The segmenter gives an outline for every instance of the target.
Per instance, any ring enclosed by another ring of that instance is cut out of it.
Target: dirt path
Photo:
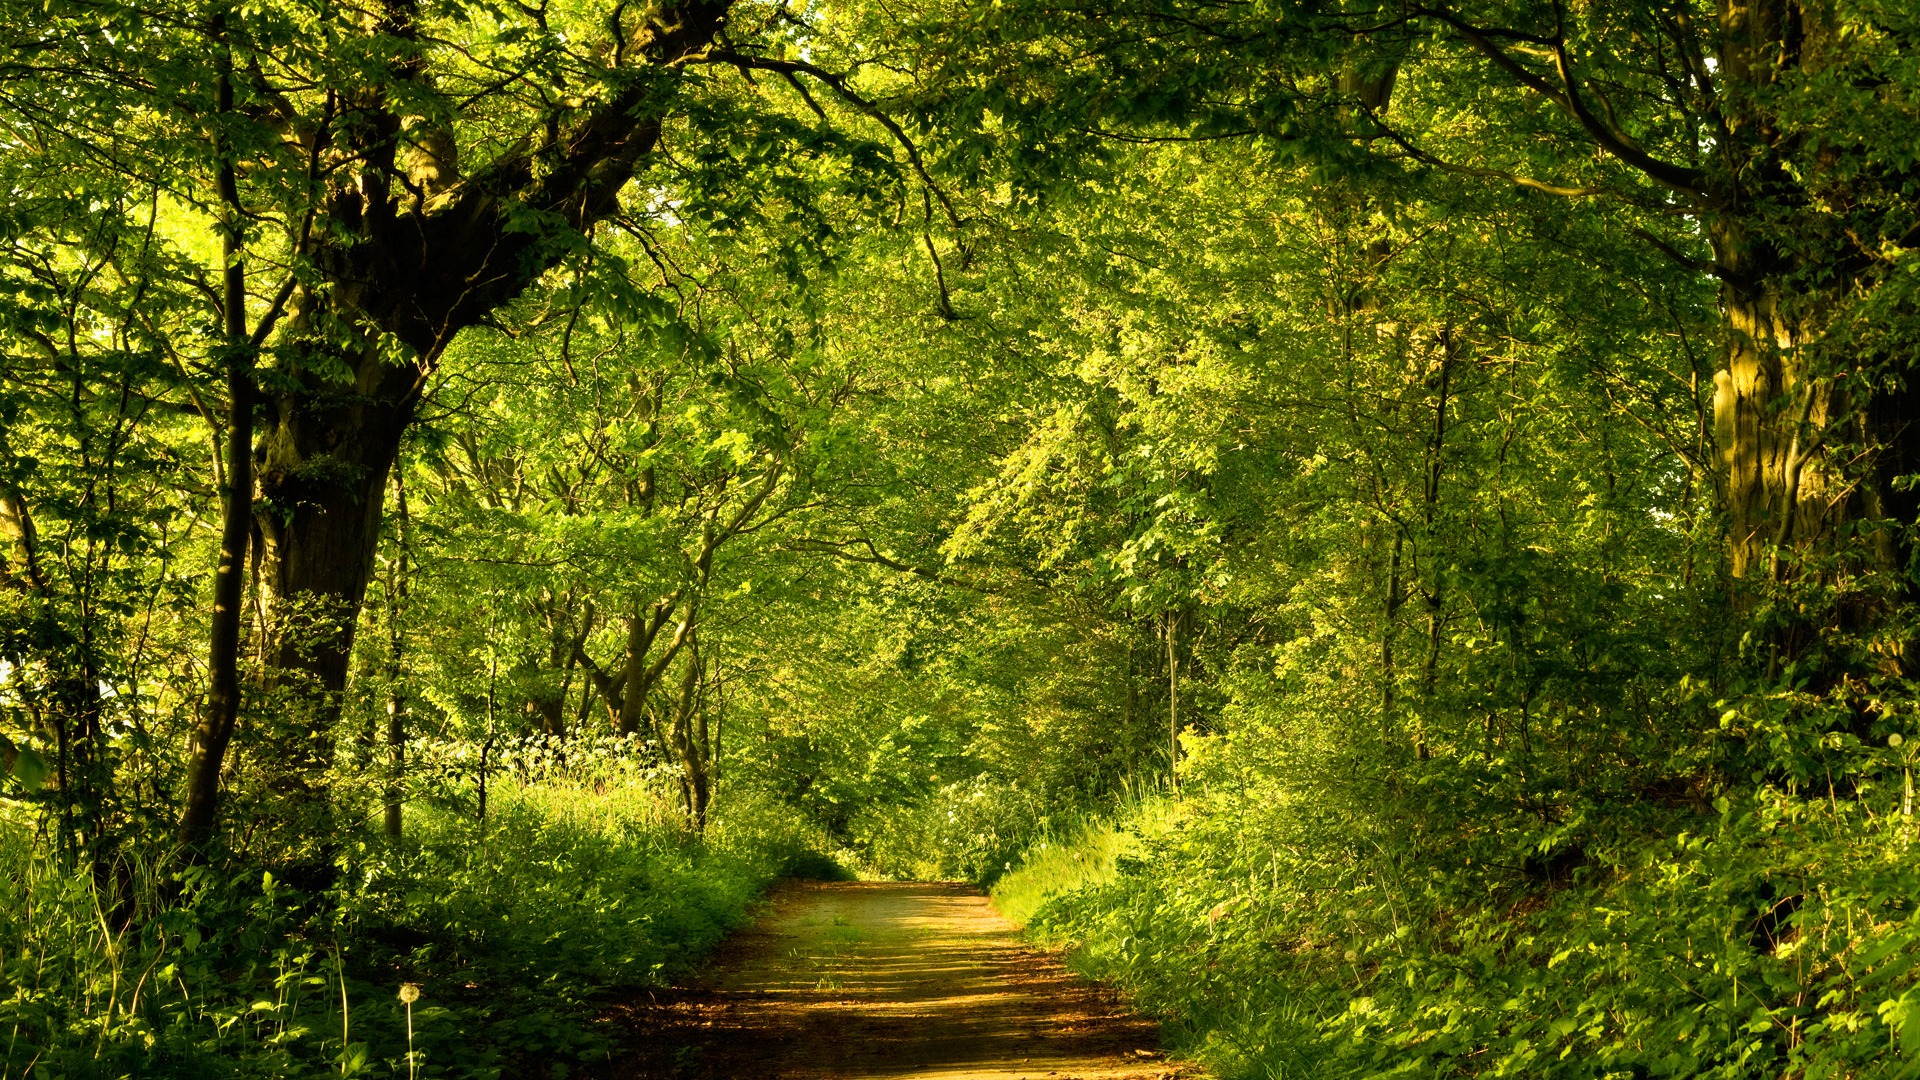
[[[707,980],[626,1009],[621,1016],[634,1037],[620,1080],[860,1080],[902,1077],[954,1080],[1147,1080],[1198,1075],[1161,1059],[1153,1023],[1128,1013],[1112,995],[1069,974],[1055,958],[1018,944],[1010,927],[973,890],[947,884],[793,884],[776,895],[756,926],[736,937],[713,962]]]

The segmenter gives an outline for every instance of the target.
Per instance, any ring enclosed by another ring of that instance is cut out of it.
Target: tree
[[[218,349],[229,378],[229,474],[240,483],[252,463],[258,490],[229,504],[252,504],[251,544],[233,525],[224,547],[214,655],[232,655],[239,609],[231,587],[241,567],[254,560],[267,628],[266,685],[297,717],[277,739],[283,787],[294,801],[313,801],[317,773],[328,760],[358,616],[374,566],[383,503],[398,448],[443,355],[462,330],[482,324],[589,240],[608,219],[658,216],[657,194],[629,184],[672,144],[688,162],[719,167],[708,188],[739,178],[728,142],[754,143],[783,122],[755,125],[753,96],[698,93],[721,35],[739,56],[794,40],[794,25],[778,13],[732,29],[727,0],[689,0],[657,6],[454,5],[430,8],[395,0],[370,12],[297,2],[249,7],[186,4],[159,13],[112,5],[75,24],[63,13],[24,12],[14,50],[26,78],[17,85],[26,119],[73,135],[73,145],[110,173],[133,176],[195,210],[224,243],[204,292],[226,331]],[[233,663],[216,659],[216,698],[201,736],[185,834],[204,835],[237,696]],[[103,89],[76,108],[64,99],[64,70],[97,71]]]
[[[1619,215],[1624,229],[1686,271],[1717,282],[1722,314],[1714,412],[1719,463],[1710,476],[1725,510],[1730,570],[1749,609],[1773,582],[1795,580],[1830,592],[1771,639],[1785,660],[1812,651],[1817,629],[1887,623],[1888,606],[1913,599],[1906,571],[1915,505],[1906,481],[1920,453],[1908,367],[1917,328],[1910,266],[1920,223],[1912,198],[1913,71],[1900,60],[1915,32],[1905,5],[1760,3],[1572,5],[1528,2],[1210,7],[1153,1],[1091,11],[1034,3],[963,13],[932,5],[891,26],[914,43],[916,85],[898,93],[930,123],[964,134],[944,163],[971,172],[1009,161],[1029,185],[1043,185],[1068,162],[1099,158],[1109,139],[1251,139],[1277,161],[1309,160],[1354,183],[1437,174],[1452,181],[1455,200],[1487,185]],[[1920,661],[1911,632],[1892,648],[1904,668]]]
[[[0,754],[31,795],[54,810],[52,834],[64,862],[89,865],[116,906],[124,894],[109,878],[125,840],[172,810],[153,805],[153,789],[132,780],[171,782],[171,768],[153,757],[157,708],[166,698],[170,648],[141,629],[190,603],[191,582],[170,569],[172,561],[194,553],[191,521],[178,520],[167,508],[206,489],[190,365],[204,340],[189,316],[197,304],[179,256],[160,239],[170,213],[151,189],[133,189],[89,170],[60,140],[27,138],[10,148],[0,166],[13,194],[0,251],[0,321],[7,333],[0,364]]]
[[[698,197],[681,202],[678,220],[640,223],[574,264],[571,283],[539,287],[513,307],[511,332],[480,331],[463,339],[429,396],[419,431],[424,475],[414,488],[424,527],[443,538],[423,564],[419,588],[445,597],[441,618],[455,624],[465,595],[507,595],[509,696],[552,735],[586,723],[641,740],[683,779],[687,815],[700,825],[711,793],[709,716],[729,653],[726,627],[760,601],[747,582],[788,519],[832,499],[848,448],[840,418],[863,375],[863,361],[829,362],[821,355],[815,300],[833,242],[818,226],[821,213],[860,213],[859,186],[845,207],[818,195],[791,202],[763,192],[750,212],[711,217]],[[781,168],[796,173],[835,168],[837,159],[808,163],[804,149]],[[566,692],[577,680],[580,704],[573,720],[562,720]]]

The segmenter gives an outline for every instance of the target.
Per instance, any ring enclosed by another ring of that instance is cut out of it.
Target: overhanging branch
[[[727,51],[712,51],[702,56],[698,62],[731,64],[745,71],[760,70],[779,73],[796,82],[793,77],[802,73],[829,87],[838,97],[885,128],[905,152],[914,171],[941,205],[950,225],[959,229],[963,224],[950,199],[932,178],[917,146],[898,123],[875,103],[851,88],[846,77],[804,61],[779,60]]]
[[[1664,186],[1701,199],[1709,194],[1704,172],[1653,157],[1621,130],[1603,120],[1586,104],[1561,33],[1547,39],[1512,31],[1479,27],[1458,16],[1445,5],[1416,9],[1453,29],[1459,37],[1522,86],[1541,95],[1571,117],[1594,142],[1617,159]],[[1496,37],[1524,41],[1540,41],[1552,51],[1560,86],[1525,66],[1492,40]]]
[[[783,545],[790,551],[823,554],[845,561],[877,565],[931,581],[989,595],[997,594],[1000,590],[966,579],[891,558],[881,553],[869,538],[860,537],[842,541],[825,540],[814,538],[798,538]]]

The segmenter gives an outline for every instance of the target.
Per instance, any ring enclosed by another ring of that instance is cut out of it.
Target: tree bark
[[[629,634],[621,685],[621,696],[615,708],[617,732],[624,736],[639,732],[653,686],[684,644],[693,626],[691,607],[678,623],[661,656],[651,657],[653,646],[666,624],[678,609],[681,594],[677,593],[663,601],[656,602],[650,611],[643,610],[637,600],[635,613],[629,617]]]
[[[1720,5],[1722,111],[1727,133],[1723,149],[1731,182],[1708,221],[1727,337],[1727,367],[1715,377],[1714,415],[1725,484],[1729,561],[1737,603],[1750,609],[1775,585],[1798,580],[1837,583],[1876,570],[1894,585],[1846,588],[1835,610],[1801,613],[1774,631],[1775,663],[1800,651],[1823,627],[1848,628],[1883,619],[1887,604],[1911,599],[1912,586],[1903,581],[1917,497],[1893,484],[1920,464],[1920,390],[1909,375],[1910,357],[1875,355],[1834,337],[1848,303],[1871,286],[1871,258],[1856,241],[1834,234],[1819,204],[1862,179],[1807,172],[1798,136],[1765,103],[1789,81],[1814,75],[1837,51],[1832,13],[1781,0]],[[1903,645],[1901,665],[1913,671],[1915,646]]]
[[[259,467],[262,607],[269,624],[266,664],[268,693],[277,695],[275,724],[263,734],[269,747],[270,787],[279,797],[325,812],[321,777],[331,762],[358,619],[373,574],[381,526],[383,500],[412,401],[380,401],[318,391],[301,397],[282,395],[270,406],[269,427],[261,441]]]
[[[200,857],[211,838],[217,820],[223,763],[238,717],[240,697],[239,646],[250,522],[252,407],[251,379],[234,360],[228,379],[229,405],[226,473],[228,482],[223,513],[221,546],[215,576],[208,656],[209,691],[190,741],[186,788],[179,828],[179,841],[191,857]]]
[[[252,524],[254,392],[245,309],[244,224],[237,185],[236,167],[228,148],[216,142],[218,194],[225,214],[221,227],[224,259],[222,300],[229,404],[224,467],[226,486],[222,516],[221,546],[216,568],[208,650],[209,691],[190,740],[186,790],[179,828],[179,840],[190,859],[203,857],[217,819],[223,762],[238,716],[240,695],[239,644]],[[231,53],[224,41],[216,42],[218,71],[217,108],[224,117],[234,109]]]
[[[406,639],[403,620],[410,587],[410,522],[403,472],[395,472],[395,486],[397,519],[397,543],[388,606],[388,654],[386,720],[386,739],[388,755],[383,822],[385,836],[400,839],[403,829],[403,812],[407,735],[407,696],[405,682]]]
[[[1821,466],[1808,470],[1830,418],[1830,384],[1805,369],[1792,328],[1784,323],[1775,281],[1784,271],[1765,242],[1750,237],[1739,221],[1719,221],[1712,231],[1718,265],[1723,272],[1722,301],[1728,336],[1726,369],[1716,374],[1715,416],[1726,482],[1730,568],[1735,579],[1777,578],[1781,568],[1779,547],[1789,543],[1807,543],[1828,532],[1843,509],[1817,497],[1825,479]]]
[[[541,604],[547,624],[548,646],[545,668],[540,668],[536,663],[534,674],[541,677],[536,690],[530,695],[527,705],[530,718],[536,718],[538,729],[545,735],[557,738],[564,737],[567,731],[566,706],[578,654],[584,645],[585,631],[575,632],[572,611],[572,593],[550,594]],[[546,684],[543,679],[558,673],[558,685]]]
[[[704,831],[709,794],[705,738],[696,728],[703,668],[697,637],[690,634],[686,660],[677,697],[671,729],[672,750],[680,760],[684,802],[689,821],[696,832]]]

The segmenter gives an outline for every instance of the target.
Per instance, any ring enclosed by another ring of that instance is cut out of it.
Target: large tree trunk
[[[322,776],[331,763],[357,622],[374,569],[385,492],[413,406],[411,371],[363,360],[374,376],[350,388],[313,380],[299,391],[274,394],[265,430],[256,448],[260,509],[262,607],[268,620],[267,691],[275,698],[268,729],[262,732],[269,791],[290,812],[302,807],[325,814]]]
[[[1736,224],[1724,223],[1715,229],[1716,252],[1729,280],[1721,289],[1728,336],[1727,368],[1716,376],[1715,414],[1726,477],[1729,553],[1732,576],[1741,579],[1773,579],[1781,572],[1780,548],[1789,543],[1804,545],[1832,532],[1844,515],[1844,508],[1823,496],[1829,485],[1819,446],[1831,415],[1831,381],[1806,370],[1791,328],[1785,324],[1764,272],[1748,273],[1753,264],[1769,261],[1744,239]]]
[[[329,171],[320,201],[285,215],[307,223],[291,241],[308,264],[297,308],[265,394],[265,426],[254,453],[258,481],[261,606],[269,626],[263,659],[273,727],[262,733],[269,791],[276,832],[292,843],[307,831],[302,815],[326,812],[324,789],[358,616],[372,574],[385,486],[426,377],[457,333],[490,317],[574,248],[559,231],[583,231],[617,208],[619,194],[657,145],[674,96],[663,74],[711,45],[725,20],[730,0],[682,0],[660,6],[632,28],[615,19],[632,70],[603,101],[559,106],[515,148],[462,174],[445,116],[408,113],[437,94],[426,59],[405,59],[393,73],[411,92],[377,88],[327,99],[327,112],[289,125],[315,139],[308,151],[356,164]],[[415,38],[415,4],[392,0],[380,7],[380,33],[401,41]],[[338,126],[333,109],[342,103],[356,121]],[[202,770],[218,775],[222,755],[212,752]],[[540,229],[528,228],[529,215],[549,215]]]
[[[1775,586],[1806,581],[1838,586],[1835,606],[1816,611],[1796,602],[1792,617],[1771,628],[1773,659],[1791,659],[1827,629],[1849,629],[1885,618],[1888,604],[1909,599],[1904,574],[1916,498],[1893,483],[1920,463],[1920,391],[1909,380],[1910,357],[1877,354],[1845,330],[1849,305],[1874,287],[1873,253],[1837,225],[1823,203],[1849,200],[1889,178],[1868,173],[1808,172],[1803,134],[1770,110],[1769,102],[1793,81],[1812,78],[1838,54],[1832,14],[1785,0],[1721,4],[1719,50],[1725,172],[1732,179],[1708,221],[1727,337],[1727,367],[1716,376],[1715,420],[1724,473],[1730,567],[1738,605],[1752,609]]]
[[[1766,639],[1772,666],[1792,660],[1828,631],[1849,631],[1884,621],[1893,606],[1913,598],[1905,573],[1916,506],[1913,492],[1898,490],[1895,478],[1913,473],[1920,458],[1920,396],[1892,357],[1834,356],[1818,322],[1802,322],[1787,314],[1779,282],[1786,274],[1751,277],[1729,272],[1721,293],[1728,334],[1727,368],[1716,376],[1715,417],[1724,470],[1730,568],[1736,605],[1751,610],[1778,587],[1817,583],[1834,587],[1833,604],[1778,604]],[[1714,230],[1723,268],[1747,266],[1754,255],[1736,242],[1737,230],[1724,226]],[[1844,302],[1842,297],[1801,296],[1791,306],[1800,311],[1830,312]],[[1915,645],[1909,642],[1895,647],[1887,658],[1909,672],[1916,669]],[[1864,404],[1852,390],[1865,382],[1878,383]]]

